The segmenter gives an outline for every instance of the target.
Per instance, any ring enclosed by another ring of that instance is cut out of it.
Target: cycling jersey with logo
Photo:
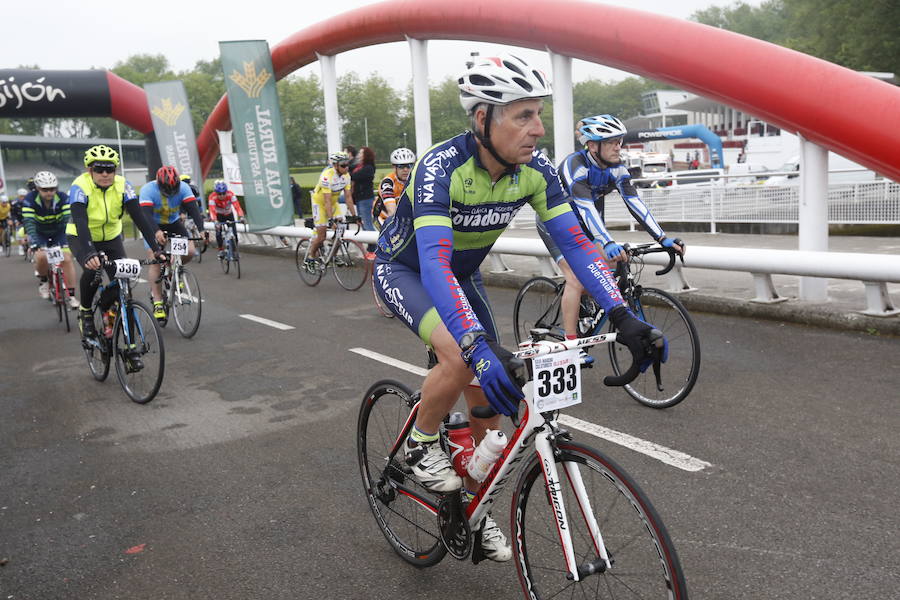
[[[584,223],[593,238],[602,244],[606,244],[614,239],[606,228],[604,215],[606,194],[617,189],[627,208],[637,221],[658,241],[666,236],[663,231],[639,196],[626,167],[622,164],[605,167],[599,165],[586,149],[567,156],[560,166],[563,184],[568,188],[573,206],[577,208]]]
[[[378,215],[379,222],[382,223],[387,219],[390,214],[387,209],[395,210],[396,204],[404,189],[406,182],[400,180],[394,171],[383,178],[379,186],[379,196],[381,201],[380,205],[382,209]]]
[[[332,195],[332,201],[337,203],[337,197],[342,190],[349,191],[351,180],[349,173],[338,175],[333,167],[328,167],[322,171],[316,186],[313,191],[312,201],[316,202],[323,203],[325,198],[325,193],[329,191]]]
[[[397,262],[422,274],[421,281],[442,320],[457,341],[469,330],[483,329],[459,282],[473,275],[494,243],[526,201],[546,221],[551,221],[553,235],[560,238],[564,251],[580,277],[585,275],[587,289],[607,308],[622,301],[606,265],[596,248],[583,234],[573,214],[555,168],[545,155],[536,151],[529,162],[503,175],[494,183],[478,157],[478,144],[473,134],[467,132],[431,148],[416,164],[394,214],[383,226],[378,242],[377,259],[382,262]]]
[[[215,220],[218,215],[233,215],[236,213],[238,217],[243,217],[243,211],[235,195],[231,190],[227,190],[224,194],[220,194],[213,192],[208,196],[210,216]]]
[[[189,185],[182,181],[179,190],[171,196],[163,196],[156,181],[150,181],[141,187],[139,198],[141,207],[152,207],[156,224],[172,224],[180,219],[179,211],[183,203],[197,201]]]

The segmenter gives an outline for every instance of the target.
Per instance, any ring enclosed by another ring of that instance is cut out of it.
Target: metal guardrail
[[[693,291],[684,274],[685,269],[696,268],[744,272],[752,274],[756,295],[750,302],[773,303],[787,300],[777,294],[772,278],[774,274],[853,280],[860,281],[866,288],[866,308],[858,312],[866,315],[884,317],[900,314],[899,310],[892,305],[886,283],[900,283],[900,256],[879,254],[734,248],[692,245],[683,267],[679,262],[668,276],[671,282],[670,289],[675,292]],[[501,237],[494,245],[490,255],[495,272],[512,271],[503,263],[502,254],[532,256],[541,263],[541,271],[551,275],[556,274],[555,266],[545,246],[530,239]],[[238,230],[247,234],[248,242],[278,247],[278,237],[307,238],[314,234],[313,230],[304,227],[282,226],[256,232],[249,232],[246,226],[238,224]],[[362,231],[356,234],[347,233],[344,237],[366,243],[373,243],[378,239],[375,231]],[[647,264],[666,265],[667,256],[650,254],[644,257]],[[212,230],[215,225],[206,222],[206,228]]]

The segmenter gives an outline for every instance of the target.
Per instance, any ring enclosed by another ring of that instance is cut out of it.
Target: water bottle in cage
[[[487,430],[484,438],[477,447],[468,463],[468,474],[477,481],[482,481],[486,478],[494,464],[500,456],[506,445],[507,440],[505,435],[502,431],[496,430]]]
[[[466,476],[468,464],[474,452],[474,441],[469,423],[463,412],[455,412],[450,415],[449,421],[446,427],[450,455],[455,471],[462,477]]]

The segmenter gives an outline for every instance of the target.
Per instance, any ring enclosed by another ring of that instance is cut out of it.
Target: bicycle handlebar
[[[580,348],[593,346],[602,343],[611,343],[616,341],[617,337],[616,333],[601,334],[572,340],[551,341],[541,338],[550,332],[545,329],[534,329],[530,332],[533,337],[538,338],[538,342],[529,347],[521,348],[513,354],[514,358],[512,362],[515,382],[522,387],[527,383],[526,366],[524,359]],[[646,357],[639,356],[635,348],[628,346],[632,356],[632,362],[628,369],[617,376],[605,376],[604,381],[605,386],[625,386],[635,380],[641,373],[641,366]],[[664,340],[662,332],[655,328],[650,331],[648,343],[656,348],[652,351],[654,370],[658,372]],[[498,414],[489,406],[477,406],[470,409],[473,417],[485,419],[494,417]]]
[[[646,254],[666,252],[669,256],[668,264],[662,269],[654,273],[658,276],[664,275],[671,271],[675,264],[676,257],[680,259],[683,266],[684,262],[683,254],[679,253],[673,248],[661,246],[655,243],[649,244],[632,245],[627,243],[623,245],[626,252],[629,256],[641,256]],[[685,244],[680,240],[676,240],[683,248]]]

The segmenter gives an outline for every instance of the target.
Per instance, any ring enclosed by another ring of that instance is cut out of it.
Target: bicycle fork
[[[548,501],[553,511],[567,569],[567,579],[574,581],[579,581],[592,574],[605,571],[612,567],[586,490],[577,463],[569,461],[563,463],[564,473],[574,493],[574,497],[590,533],[590,538],[598,558],[592,561],[577,565],[571,534],[571,521],[568,517],[562,492],[562,483],[556,461],[554,448],[547,432],[541,432],[536,436],[535,444],[544,478]]]

